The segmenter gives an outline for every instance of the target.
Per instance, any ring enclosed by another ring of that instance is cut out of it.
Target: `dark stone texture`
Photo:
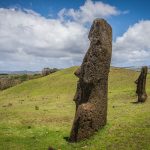
[[[95,19],[89,33],[90,46],[83,60],[82,64],[80,68],[76,70],[75,74],[79,79],[75,96],[74,95],[74,100],[76,104],[76,111],[74,120],[69,140],[72,142],[76,142],[89,137],[96,131],[100,128],[106,124],[107,118],[107,105],[108,83],[108,76],[110,67],[112,48],[112,30],[110,25],[103,19]]]
[[[147,98],[146,89],[145,90],[146,86],[146,79],[148,70],[147,66],[143,66],[145,67],[142,67],[141,72],[138,78],[135,82],[137,84],[137,88],[136,93],[138,96],[138,102],[145,102]]]

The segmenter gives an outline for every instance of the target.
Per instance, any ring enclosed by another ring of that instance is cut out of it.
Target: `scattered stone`
[[[8,107],[11,107],[13,104],[12,103],[8,103]]]
[[[35,110],[39,110],[39,107],[37,106],[35,106]]]
[[[31,138],[36,139],[36,137],[34,136]]]
[[[74,95],[74,100],[76,104],[76,111],[74,120],[69,140],[71,141],[69,142],[76,142],[89,137],[94,134],[94,132],[105,125],[107,120],[107,106],[108,84],[108,76],[110,67],[112,48],[112,30],[110,25],[103,19],[96,19],[94,21],[90,31],[88,37],[91,43],[89,48],[83,60],[82,64],[80,68],[76,70],[75,74],[79,79],[75,96]]]
[[[10,107],[14,104],[11,103],[6,104],[8,105],[4,105],[1,107]]]
[[[54,148],[50,146],[48,149],[49,150],[56,150]]]
[[[138,102],[145,102],[147,98],[146,89],[145,90],[146,86],[146,80],[148,69],[147,65],[146,67],[145,65],[143,68],[142,66],[141,72],[138,78],[135,82],[135,84],[137,84],[136,94],[138,95]]]
[[[26,127],[29,129],[31,129],[31,126]]]

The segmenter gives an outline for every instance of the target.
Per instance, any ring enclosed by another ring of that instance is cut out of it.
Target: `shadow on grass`
[[[57,150],[55,149],[54,148],[50,146],[49,148],[48,146],[48,150]]]
[[[67,135],[66,137],[62,138],[68,142],[70,142],[69,137]]]
[[[134,104],[143,104],[143,102],[140,102],[137,101],[133,102],[130,103]]]

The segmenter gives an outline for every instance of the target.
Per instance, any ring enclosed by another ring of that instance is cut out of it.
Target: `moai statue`
[[[79,80],[77,84],[77,88],[76,93],[74,97],[74,100],[76,104],[76,111],[74,120],[69,140],[71,141],[69,142],[76,142],[89,137],[97,130],[105,125],[107,120],[107,106],[108,84],[108,77],[110,66],[112,50],[112,30],[110,25],[103,19],[95,19],[89,33],[90,46],[83,60],[82,64],[79,69],[75,70],[75,74],[79,79]]]
[[[144,66],[143,68],[142,66],[141,73],[138,78],[135,82],[137,84],[137,88],[136,92],[138,96],[138,102],[145,102],[147,98],[146,89],[145,91],[146,82],[146,78],[148,70],[147,66]]]

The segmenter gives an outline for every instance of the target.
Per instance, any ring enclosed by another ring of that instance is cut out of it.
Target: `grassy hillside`
[[[109,91],[108,114],[108,122],[106,126],[89,139],[76,144],[74,143],[68,143],[65,139],[69,134],[74,116],[75,109],[75,105],[72,100],[75,92],[77,79],[73,74],[73,73],[77,67],[73,67],[68,69],[62,70],[45,77],[28,81],[7,90],[0,92],[0,150],[46,150],[50,146],[56,149],[67,150],[75,149],[80,150],[84,149],[89,150],[146,150],[150,149],[150,99],[146,102],[142,104],[135,104],[131,102],[136,101],[135,88],[134,82],[140,73],[124,69],[111,69],[109,80]],[[147,92],[150,96],[150,75],[148,75],[147,86]]]

